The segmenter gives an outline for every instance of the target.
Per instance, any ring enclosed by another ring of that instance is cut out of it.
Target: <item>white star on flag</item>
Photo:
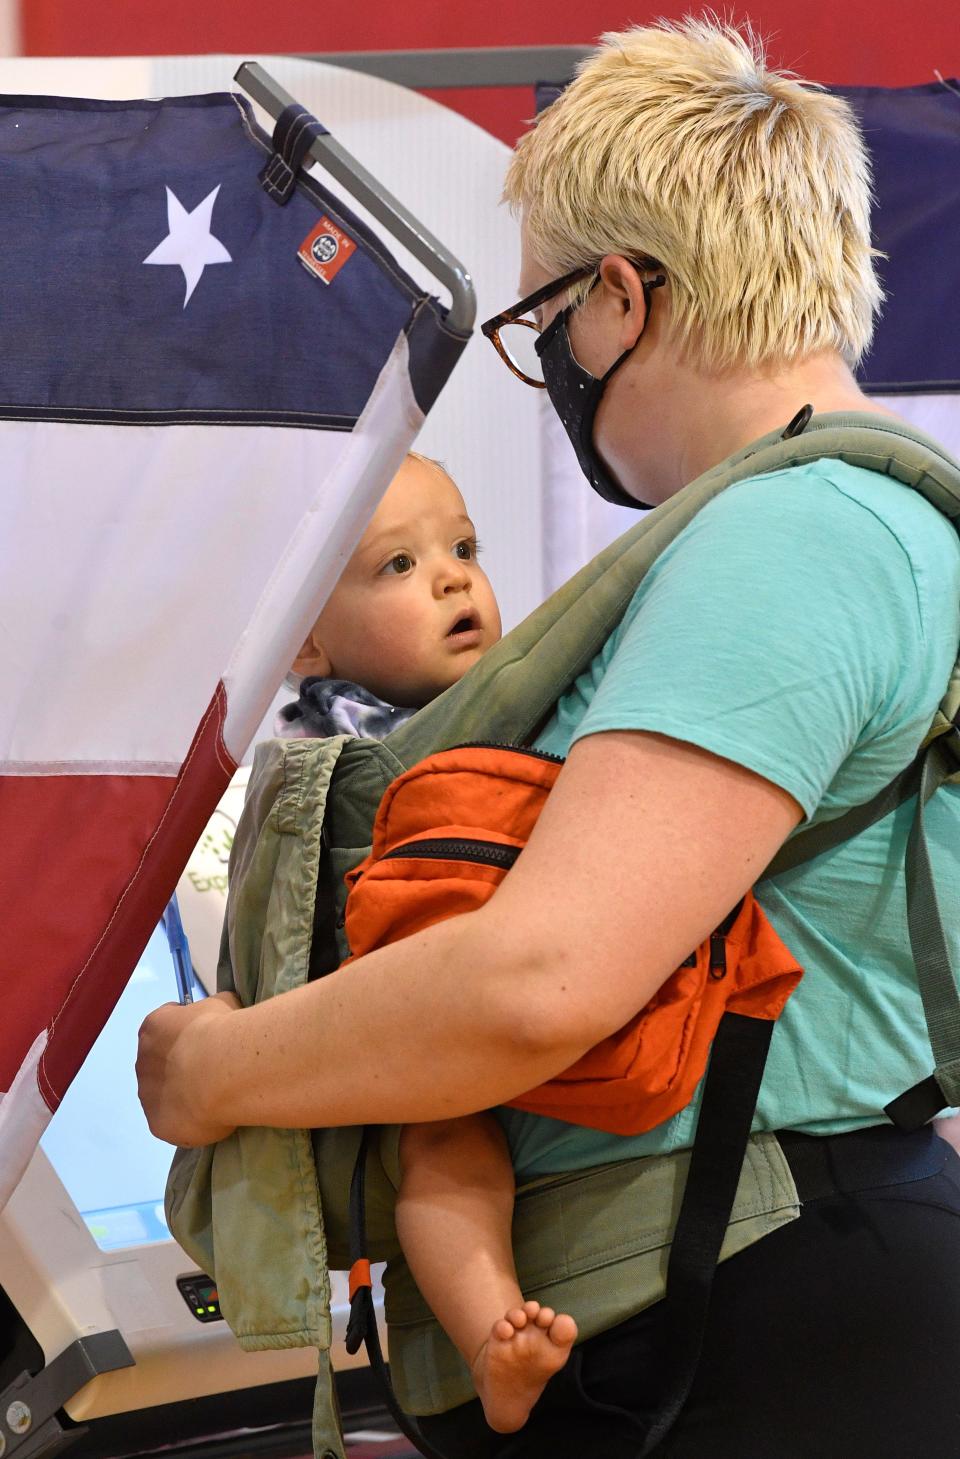
[[[220,189],[219,183],[191,212],[187,211],[170,188],[166,186],[168,235],[143,261],[144,264],[175,265],[182,269],[186,285],[185,308],[207,265],[233,262],[231,256],[222,243],[212,235],[211,224],[213,206]]]

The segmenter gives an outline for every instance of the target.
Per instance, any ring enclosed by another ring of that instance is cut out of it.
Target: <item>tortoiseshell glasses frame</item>
[[[597,264],[578,268],[543,286],[510,308],[481,324],[481,333],[490,340],[500,357],[514,375],[533,388],[546,389],[544,380],[530,377],[511,357],[500,337],[500,330],[507,325],[518,325],[527,327],[539,333],[539,327],[536,322],[523,316],[574,284],[586,279],[597,272]]]

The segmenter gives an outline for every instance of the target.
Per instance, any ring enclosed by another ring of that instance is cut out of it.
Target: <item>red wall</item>
[[[306,0],[202,0],[21,0],[24,53],[38,55],[152,54],[226,51],[250,54],[499,45],[590,44],[600,32],[665,15],[677,17],[697,8],[696,0],[632,0],[515,0],[512,5],[466,3],[461,0],[367,0],[366,5]],[[916,0],[908,7],[899,0],[741,0],[735,13],[749,15],[756,29],[771,39],[770,58],[811,79],[836,83],[895,86],[933,80],[935,68],[947,77],[960,75],[960,3],[956,0]],[[531,110],[530,91],[505,89],[430,93],[512,142]]]

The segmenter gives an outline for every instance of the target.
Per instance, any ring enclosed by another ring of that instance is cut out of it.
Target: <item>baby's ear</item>
[[[317,634],[316,625],[305,640],[298,653],[291,667],[293,672],[304,678],[311,676],[330,677],[332,673],[332,664]]]

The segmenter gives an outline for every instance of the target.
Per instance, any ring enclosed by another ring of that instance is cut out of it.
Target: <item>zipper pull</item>
[[[710,936],[710,961],[709,970],[711,978],[718,981],[725,977],[727,969],[726,964],[726,937],[722,932],[716,931]]]

